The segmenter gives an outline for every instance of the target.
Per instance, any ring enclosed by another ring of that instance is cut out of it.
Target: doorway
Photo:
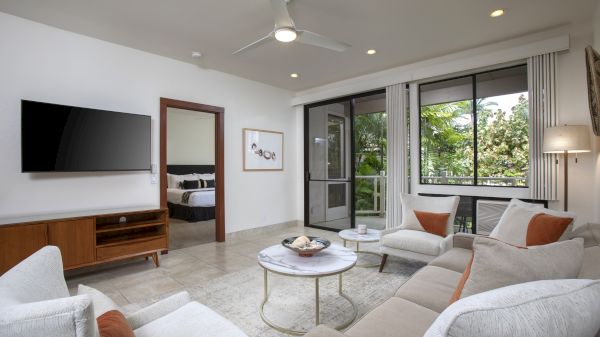
[[[305,106],[304,116],[305,172],[305,220],[306,226],[336,231],[353,228],[358,224],[366,224],[368,228],[380,229],[385,227],[385,193],[387,164],[386,155],[387,119],[385,112],[385,89],[327,101]]]
[[[170,218],[169,231],[170,250],[217,240],[221,242],[225,240],[224,205],[224,109],[220,107],[164,98],[160,98],[160,206],[169,209]]]

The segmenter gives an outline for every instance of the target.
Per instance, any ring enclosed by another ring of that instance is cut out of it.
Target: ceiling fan
[[[289,43],[295,41],[305,44],[316,46],[340,52],[344,51],[351,47],[349,44],[343,43],[316,33],[305,30],[300,30],[296,29],[294,22],[289,14],[287,4],[293,0],[270,0],[275,20],[274,30],[266,36],[252,43],[241,48],[233,53],[235,55],[240,54],[251,49],[258,47],[270,41],[275,40],[285,43]]]

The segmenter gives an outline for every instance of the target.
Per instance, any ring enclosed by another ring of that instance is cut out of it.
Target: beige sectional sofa
[[[449,305],[450,300],[472,255],[472,243],[475,235],[459,233],[454,236],[452,249],[435,259],[416,273],[404,284],[397,291],[394,296],[375,308],[342,333],[323,325],[316,327],[304,336],[312,337],[422,337],[436,319]],[[596,233],[589,231],[581,235],[585,240],[584,260],[580,278],[593,279],[600,279],[600,225]]]

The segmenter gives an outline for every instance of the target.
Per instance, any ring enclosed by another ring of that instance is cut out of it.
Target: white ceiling
[[[295,91],[455,52],[566,24],[590,20],[596,0],[293,0],[288,7],[298,28],[310,30],[352,44],[349,51],[341,53],[306,45],[296,44],[286,45],[276,42],[237,56],[230,55],[233,51],[269,33],[274,28],[268,0],[0,0],[1,11],[75,32],[191,63],[197,62],[191,56],[192,50],[204,53],[203,66]],[[506,8],[506,15],[495,19],[489,18],[489,12],[496,8]],[[369,47],[378,50],[376,55],[368,56],[365,52]],[[301,78],[293,79],[288,76],[293,72],[299,73]]]

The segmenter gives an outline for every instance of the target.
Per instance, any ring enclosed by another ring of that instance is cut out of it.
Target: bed
[[[214,165],[167,165],[168,180],[170,184],[167,189],[167,203],[170,217],[183,220],[190,222],[194,222],[210,220],[215,218],[215,188],[211,187],[185,190],[180,188],[176,188],[172,182],[180,180],[193,180],[194,174],[199,178],[209,180],[210,175],[214,175]]]

